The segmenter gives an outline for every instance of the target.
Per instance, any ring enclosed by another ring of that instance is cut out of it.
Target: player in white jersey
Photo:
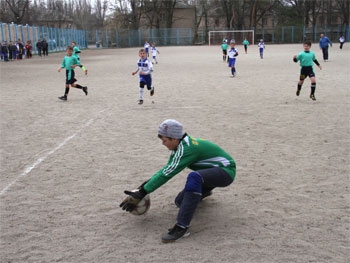
[[[231,69],[231,73],[233,77],[236,75],[236,71],[235,66],[236,58],[238,55],[238,51],[235,47],[235,41],[233,38],[230,42],[230,48],[228,52],[228,65]]]
[[[265,47],[265,45],[263,39],[260,39],[260,42],[258,44],[260,56],[261,59],[263,59],[263,54]]]
[[[144,44],[144,49],[146,53],[147,57],[149,57],[149,51],[150,45],[148,41],[146,40]]]
[[[138,67],[135,72],[132,72],[132,75],[139,73],[139,78],[140,82],[139,89],[139,103],[137,104],[143,104],[144,96],[144,86],[146,85],[148,90],[150,90],[150,95],[153,96],[154,94],[154,87],[152,87],[152,78],[151,74],[153,71],[153,67],[152,63],[148,60],[147,55],[144,49],[140,49],[139,54],[140,59],[139,59],[137,63]]]
[[[156,43],[152,43],[151,51],[152,53],[152,61],[153,65],[154,63],[158,64],[157,58],[157,54],[161,54],[160,53],[157,48],[155,44]]]

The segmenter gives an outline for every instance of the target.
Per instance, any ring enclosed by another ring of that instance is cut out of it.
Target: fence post
[[[118,34],[118,30],[116,30],[116,48],[120,47],[119,46],[119,44],[118,41],[119,43],[118,36],[119,38]]]

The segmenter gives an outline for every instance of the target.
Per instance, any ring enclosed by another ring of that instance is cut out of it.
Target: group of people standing
[[[20,38],[16,41],[10,41],[9,44],[6,40],[2,43],[0,43],[0,53],[1,61],[7,62],[10,61],[16,60],[20,60],[24,58],[28,58],[26,59],[32,58],[33,45],[31,40],[29,40],[25,43],[22,42]],[[40,56],[45,55],[43,56],[48,56],[48,44],[45,39],[42,40],[37,42],[36,45],[38,51],[38,55]]]
[[[47,39],[41,39],[43,40],[39,40],[36,44],[37,50],[38,50],[38,54],[41,58],[42,54],[44,56],[48,56],[48,44],[46,40]]]

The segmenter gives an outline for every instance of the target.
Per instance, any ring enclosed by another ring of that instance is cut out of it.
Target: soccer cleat
[[[300,89],[298,89],[296,93],[296,96],[299,96],[300,94]]]
[[[88,88],[86,85],[84,88],[83,86],[83,92],[86,94],[84,95],[88,95]]]
[[[143,104],[143,100],[139,100],[138,104],[141,105]]]
[[[169,243],[174,242],[182,238],[186,237],[190,235],[188,228],[184,228],[176,224],[175,225],[171,230],[170,228],[168,233],[162,235],[162,242],[165,243]]]
[[[312,100],[316,101],[316,99],[314,94],[311,94],[310,97]]]
[[[67,96],[62,96],[57,98],[61,99],[59,100],[67,101]]]
[[[152,87],[150,91],[150,96],[153,96],[154,94],[154,87]]]

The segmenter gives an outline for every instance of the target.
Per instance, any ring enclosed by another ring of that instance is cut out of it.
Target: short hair
[[[145,52],[145,49],[141,48],[139,51],[139,54],[141,52]]]
[[[310,48],[312,44],[310,40],[306,40],[306,42],[305,40],[303,44],[306,45],[310,46]]]
[[[73,51],[73,47],[71,46],[67,46],[66,51],[71,50]]]

